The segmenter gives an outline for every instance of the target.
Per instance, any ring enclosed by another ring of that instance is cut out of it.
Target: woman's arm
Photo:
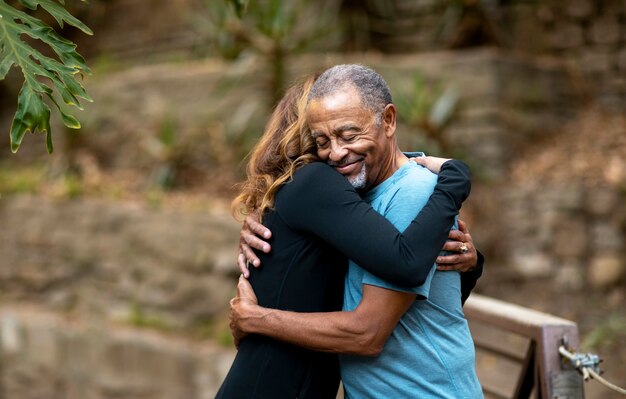
[[[443,164],[433,193],[424,207],[402,234],[394,226],[365,202],[343,176],[324,163],[309,164],[297,171],[292,182],[285,185],[276,196],[276,211],[293,228],[308,231],[323,239],[368,271],[392,283],[404,286],[417,286],[423,283],[448,235],[462,202],[468,197],[471,185],[468,167],[460,161],[452,160]]]

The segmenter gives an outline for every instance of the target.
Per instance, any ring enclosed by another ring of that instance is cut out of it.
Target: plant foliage
[[[285,83],[286,65],[290,56],[321,47],[325,48],[332,47],[335,37],[338,32],[339,2],[326,0],[225,0],[221,1],[204,0],[207,18],[199,21],[203,31],[212,47],[226,59],[235,59],[248,50],[259,56],[262,62],[269,67],[271,76],[270,89],[274,102],[281,98]]]
[[[460,99],[460,93],[453,87],[443,87],[439,84],[430,81],[419,72],[415,72],[411,83],[396,88],[394,98],[398,111],[399,118],[409,126],[416,130],[438,147],[435,153],[448,153],[449,149],[443,133],[447,125],[453,118]]]
[[[18,104],[11,128],[11,150],[16,153],[26,132],[45,132],[47,149],[50,154],[53,150],[50,123],[50,108],[44,101],[45,96],[59,111],[65,126],[76,129],[81,127],[79,121],[64,110],[55,96],[60,96],[64,103],[82,109],[79,98],[92,101],[77,79],[77,75],[90,72],[83,58],[76,50],[76,45],[58,34],[52,28],[33,16],[0,0],[0,80],[4,79],[11,67],[16,66],[22,70],[24,82],[18,96]],[[63,0],[18,0],[23,8],[33,11],[40,7],[51,15],[62,28],[66,23],[79,29],[90,36],[93,32],[65,9]],[[23,40],[24,34],[49,46],[58,59],[46,56]]]

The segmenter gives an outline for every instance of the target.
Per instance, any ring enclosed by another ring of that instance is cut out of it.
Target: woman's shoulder
[[[314,182],[318,182],[322,179],[331,179],[333,180],[340,176],[335,169],[323,162],[317,161],[299,167],[295,172],[291,181],[287,185],[291,184],[296,185],[306,184]]]
[[[324,162],[318,161],[314,161],[316,162],[311,162],[302,166],[298,168],[294,174],[294,178],[297,176],[307,176],[311,174],[318,173],[326,173],[334,170],[333,168]]]
[[[322,192],[327,192],[337,185],[343,188],[342,185],[349,184],[335,169],[323,162],[313,162],[302,166],[296,170],[291,180],[284,185],[279,192],[282,196],[293,197],[294,195],[300,197],[310,195],[318,195]]]

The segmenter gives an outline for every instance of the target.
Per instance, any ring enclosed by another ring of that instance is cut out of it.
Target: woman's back
[[[271,308],[301,312],[325,312],[342,310],[344,276],[348,259],[319,238],[308,232],[290,227],[280,215],[283,206],[291,206],[298,201],[298,193],[306,196],[306,192],[285,194],[285,189],[277,192],[275,209],[263,215],[263,224],[273,232],[271,241],[272,252],[259,254],[263,267],[251,269],[249,280],[254,288],[260,305]],[[226,379],[216,398],[335,398],[339,382],[338,360],[336,355],[311,351],[259,335],[247,336],[241,343],[237,356]],[[302,212],[315,212],[315,209],[302,209]],[[301,174],[295,174],[294,179],[302,178]]]
[[[312,312],[341,310],[343,294],[343,278],[345,274],[347,259],[324,241],[310,233],[290,227],[280,215],[282,202],[280,200],[282,190],[277,193],[277,208],[263,217],[263,224],[273,232],[272,238],[269,242],[273,248],[270,253],[257,253],[263,266],[259,268],[252,268],[249,279],[254,288],[261,306],[278,309],[302,312]],[[313,208],[302,212],[316,212]]]

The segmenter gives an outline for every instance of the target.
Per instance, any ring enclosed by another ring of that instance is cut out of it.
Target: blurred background
[[[238,272],[235,262],[239,225],[229,214],[234,184],[242,178],[246,155],[260,135],[273,105],[293,79],[339,63],[363,63],[379,71],[390,84],[400,117],[399,136],[402,148],[461,158],[473,167],[475,186],[460,215],[467,221],[476,245],[486,256],[485,271],[476,292],[570,319],[579,324],[582,350],[600,353],[607,380],[626,386],[626,256],[626,3],[620,0],[317,0],[250,0],[240,19],[231,0],[91,0],[89,4],[67,0],[66,7],[95,32],[92,37],[70,27],[61,30],[47,13],[36,14],[76,44],[93,72],[83,83],[94,102],[75,114],[84,127],[72,131],[52,117],[55,152],[48,156],[42,135],[27,135],[17,155],[10,152],[9,131],[22,78],[16,67],[0,83],[0,399],[129,398],[212,398],[235,356],[226,316]],[[613,398],[618,396],[595,382],[585,383],[587,399]]]

